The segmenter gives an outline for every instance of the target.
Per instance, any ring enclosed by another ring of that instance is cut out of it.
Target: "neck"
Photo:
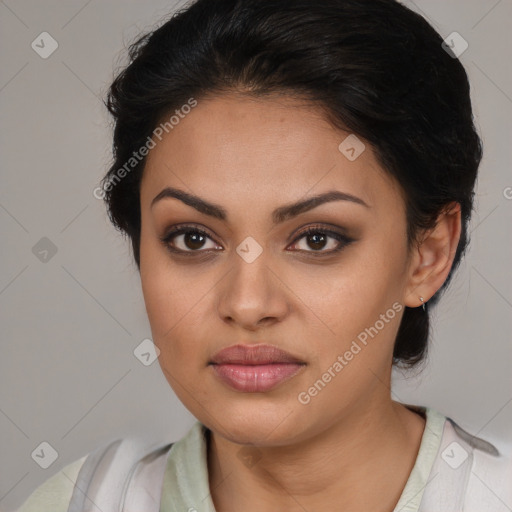
[[[368,510],[391,512],[399,499],[417,457],[425,422],[420,416],[390,399],[374,405],[356,406],[349,416],[334,424],[314,437],[302,442],[286,446],[258,447],[256,464],[247,464],[237,456],[242,447],[212,432],[209,439],[208,462],[211,493],[217,512],[229,512],[237,510],[265,512],[279,508],[292,512],[318,509],[353,511]]]

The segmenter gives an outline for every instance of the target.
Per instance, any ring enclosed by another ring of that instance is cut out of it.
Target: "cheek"
[[[193,337],[195,331],[198,327],[197,321],[201,308],[200,303],[207,290],[204,284],[181,277],[175,268],[172,272],[153,266],[143,279],[143,292],[147,313],[155,343],[159,346],[160,350],[166,351],[170,349],[179,350],[179,340]]]
[[[362,240],[336,265],[330,266],[328,271],[320,266],[312,266],[307,273],[297,272],[294,279],[290,275],[294,291],[306,307],[308,338],[315,341],[317,358],[315,372],[322,373],[332,366],[338,356],[347,354],[346,360],[350,359],[350,371],[342,371],[346,376],[351,372],[353,380],[361,377],[359,370],[365,373],[372,367],[377,374],[388,364],[401,317],[401,291],[403,282],[405,246],[398,239],[373,233]],[[339,383],[345,379],[339,378]]]
[[[162,248],[160,242],[154,237],[145,236],[144,231],[141,236],[141,245],[140,272],[141,284],[145,305],[153,336],[154,343],[163,351],[167,351],[174,346],[166,341],[173,338],[180,324],[187,323],[187,312],[192,309],[194,297],[194,287],[190,288],[180,272],[170,266],[170,259]]]
[[[201,343],[204,338],[201,328],[203,322],[198,320],[203,314],[204,305],[201,299],[202,291],[187,281],[179,277],[179,272],[161,272],[154,266],[144,286],[144,295],[146,303],[146,308],[151,329],[153,341],[160,351],[158,360],[163,374],[179,398],[186,403],[190,398],[181,394],[184,389],[197,395],[201,393],[200,382],[197,378],[204,369],[207,362],[207,353]]]
[[[219,280],[218,276],[204,268],[200,271],[197,266],[173,263],[166,251],[160,247],[158,240],[156,244],[141,237],[141,284],[148,318],[151,328],[154,343],[160,350],[159,361],[163,367],[178,373],[204,367],[207,359],[207,347],[202,345],[208,337],[208,328],[211,324],[213,311],[212,301],[215,285]]]
[[[303,271],[295,268],[295,277],[290,276],[294,292],[311,311],[315,327],[323,329],[330,336],[340,335],[344,337],[356,334],[357,329],[366,326],[371,320],[372,324],[399,296],[403,270],[399,263],[400,257],[382,244],[368,238],[356,247],[336,264],[327,267],[311,266]]]

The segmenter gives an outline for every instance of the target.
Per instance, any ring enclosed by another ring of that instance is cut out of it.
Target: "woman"
[[[463,431],[456,423],[430,408],[404,405],[390,399],[391,366],[413,367],[426,358],[430,310],[447,286],[466,248],[477,171],[482,155],[481,141],[474,127],[467,75],[451,48],[423,18],[393,0],[269,0],[197,0],[154,31],[141,37],[130,49],[131,63],[114,79],[106,104],[115,121],[113,164],[97,193],[105,199],[112,223],[130,238],[161,369],[177,395],[198,421],[181,441],[150,450],[135,440],[122,439],[77,460],[34,492],[20,511],[112,510],[245,512],[275,510],[413,511],[510,510],[512,498],[505,485],[511,466],[492,445]]]

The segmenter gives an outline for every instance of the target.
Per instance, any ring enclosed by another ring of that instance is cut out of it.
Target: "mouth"
[[[223,349],[214,356],[209,364],[212,368],[215,375],[225,384],[236,391],[245,392],[264,392],[269,391],[298,374],[306,365],[306,363],[277,347],[270,345],[244,345],[240,344]]]

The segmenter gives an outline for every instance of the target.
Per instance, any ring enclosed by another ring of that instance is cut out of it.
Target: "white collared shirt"
[[[67,466],[33,492],[17,512],[128,512],[138,511],[151,512],[215,512],[209,488],[207,457],[206,427],[197,420],[184,437],[172,445],[166,444],[150,450],[139,440],[124,438],[97,450]],[[491,444],[466,432],[450,419],[431,408],[408,406],[425,415],[426,423],[417,458],[398,502],[392,512],[512,512],[512,460],[510,455],[504,456]]]

